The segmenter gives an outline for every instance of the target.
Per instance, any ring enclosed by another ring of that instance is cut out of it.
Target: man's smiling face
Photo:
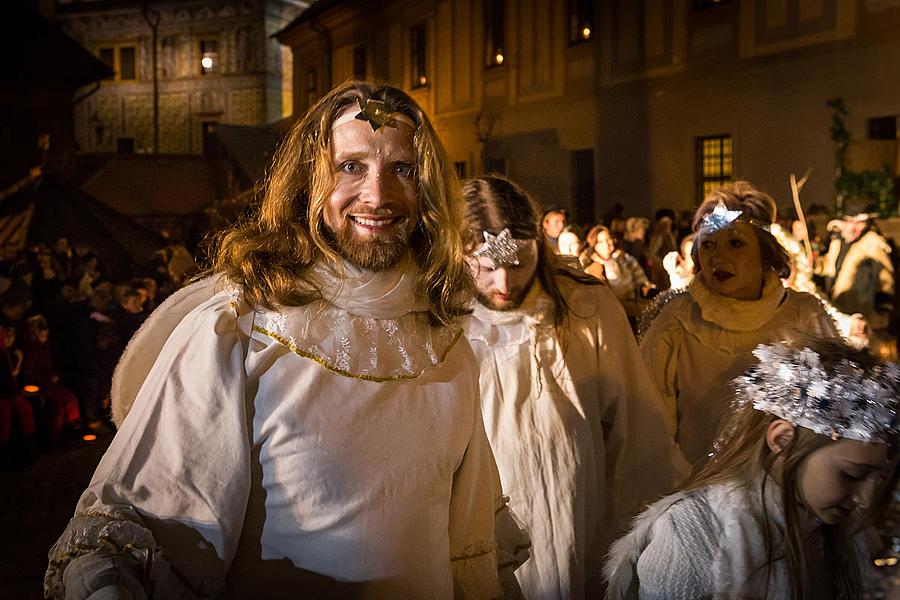
[[[401,119],[397,119],[396,126],[385,126],[374,132],[367,121],[351,118],[360,110],[355,106],[351,106],[339,116],[332,130],[332,163],[335,186],[324,208],[324,223],[333,236],[332,244],[337,252],[350,263],[362,268],[377,271],[392,267],[400,261],[409,245],[409,235],[417,222],[419,206],[415,168],[416,156],[413,141],[413,127]]]

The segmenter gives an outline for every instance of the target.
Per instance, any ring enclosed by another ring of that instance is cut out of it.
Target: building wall
[[[789,175],[813,171],[802,193],[803,202],[832,205],[834,172],[828,99],[842,96],[850,112],[848,123],[855,141],[864,138],[867,118],[900,114],[900,4],[900,0],[723,0],[702,9],[700,0],[594,0],[593,34],[587,43],[569,44],[568,2],[541,0],[506,1],[504,64],[485,68],[484,0],[344,2],[316,17],[315,30],[309,22],[290,27],[278,37],[293,49],[295,65],[294,112],[301,113],[330,86],[353,76],[353,46],[367,44],[367,74],[405,88],[432,117],[454,162],[465,162],[468,175],[500,163],[545,205],[561,205],[574,210],[584,224],[620,203],[628,214],[649,214],[661,207],[691,209],[698,201],[696,141],[701,136],[730,134],[734,150],[732,178],[747,178],[773,194],[782,206],[790,204]],[[577,206],[573,152],[593,149],[594,185],[593,211]],[[413,89],[409,29],[424,22],[429,42],[427,54],[428,86]],[[314,70],[312,91],[307,89],[309,69]]]
[[[468,176],[482,172],[486,164],[503,164],[508,175],[525,186],[544,205],[574,206],[571,152],[593,148],[596,138],[596,113],[594,83],[596,45],[591,41],[569,47],[566,3],[550,0],[506,1],[505,47],[503,64],[489,68],[485,67],[483,2],[479,0],[454,0],[426,1],[404,0],[396,2],[344,2],[316,19],[316,32],[310,23],[287,30],[279,37],[294,50],[294,111],[300,114],[329,87],[353,77],[353,49],[360,44],[366,44],[367,75],[406,89],[431,117],[453,162],[463,163]],[[410,29],[424,23],[427,34],[426,67],[428,83],[425,87],[413,88]],[[307,93],[308,70],[315,69],[315,91]],[[587,199],[593,209],[594,197]]]
[[[734,0],[722,6],[695,12],[684,2],[643,2],[640,12],[630,0],[605,2],[603,10],[617,29],[602,57],[601,85],[598,97],[601,204],[620,202],[632,212],[648,212],[661,207],[690,208],[697,203],[695,138],[726,133],[733,137],[735,178],[749,179],[773,195],[783,209],[791,205],[789,176],[813,170],[800,196],[806,206],[813,202],[834,206],[834,147],[828,135],[832,112],[824,104],[831,98],[842,97],[849,111],[848,126],[854,139],[865,139],[867,118],[900,114],[900,80],[894,75],[900,67],[900,2],[890,0],[854,1],[832,0]]]
[[[290,51],[269,37],[306,7],[308,3],[289,0],[244,0],[239,2],[219,1],[156,2],[151,5],[159,14],[158,43],[159,151],[166,153],[199,153],[203,151],[203,123],[262,124],[287,116],[284,97],[292,93],[293,74],[283,71],[292,64],[284,58]],[[75,107],[76,139],[82,151],[91,152],[115,151],[120,138],[132,138],[136,152],[153,150],[153,106],[152,31],[137,6],[117,8],[106,2],[101,10],[86,5],[68,7],[60,6],[56,16],[65,31],[87,48],[99,54],[101,48],[131,46],[136,48],[136,80],[130,81],[105,81],[96,92]],[[200,40],[214,40],[217,45],[216,73],[201,74]]]

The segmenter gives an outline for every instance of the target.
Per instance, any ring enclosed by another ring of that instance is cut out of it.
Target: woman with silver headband
[[[814,296],[784,288],[781,279],[790,272],[790,258],[768,230],[776,215],[775,202],[769,195],[756,189],[748,182],[738,181],[713,191],[698,208],[694,221],[695,241],[692,249],[695,277],[685,290],[664,295],[642,318],[639,328],[641,354],[660,392],[669,426],[688,461],[696,463],[707,455],[727,406],[729,382],[757,361],[752,352],[758,344],[787,339],[801,332],[822,337],[836,337],[837,333],[834,323]]]

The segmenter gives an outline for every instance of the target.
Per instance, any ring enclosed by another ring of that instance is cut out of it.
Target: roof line
[[[302,25],[307,22],[312,20],[336,6],[347,0],[317,0],[308,8],[299,14],[294,20],[279,31],[270,37],[278,37]]]

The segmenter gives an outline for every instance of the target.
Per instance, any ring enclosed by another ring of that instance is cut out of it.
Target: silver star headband
[[[720,199],[712,211],[703,217],[699,230],[702,230],[704,234],[709,234],[728,227],[739,220],[744,211],[736,210],[729,210],[724,202]],[[739,221],[753,225],[767,231],[770,229],[770,224],[750,218],[746,218]]]
[[[826,369],[819,353],[807,347],[797,350],[784,343],[759,346],[753,352],[760,362],[732,382],[738,393],[734,408],[740,408],[751,402],[754,409],[768,413],[833,439],[846,438],[867,442],[879,441],[896,443],[900,429],[897,410],[900,399],[900,369],[895,363],[882,363],[866,368],[851,360],[842,358]]]
[[[527,246],[530,240],[521,240],[513,238],[509,228],[505,228],[496,236],[486,231],[483,233],[485,241],[481,247],[471,255],[476,258],[483,257],[490,259],[493,263],[495,268],[520,264],[518,254],[521,249]]]

